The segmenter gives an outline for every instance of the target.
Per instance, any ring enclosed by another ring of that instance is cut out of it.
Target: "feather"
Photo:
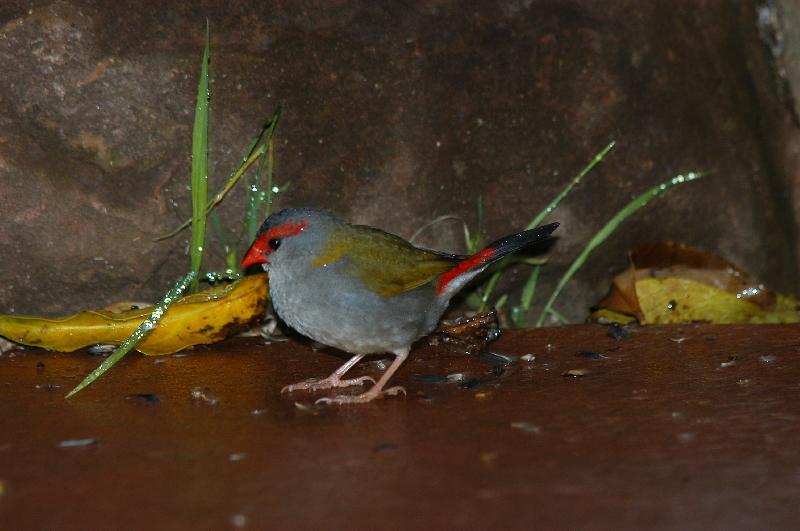
[[[432,282],[436,277],[454,266],[463,257],[418,248],[399,237],[375,228],[364,226],[340,225],[332,233],[322,253],[314,260],[313,265],[318,267],[346,260],[346,267],[372,291],[385,297],[392,297]]]

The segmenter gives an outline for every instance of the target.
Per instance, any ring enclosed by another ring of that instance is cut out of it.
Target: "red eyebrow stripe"
[[[296,223],[288,221],[278,226],[274,227],[267,232],[262,234],[255,240],[251,246],[261,252],[267,254],[271,251],[268,246],[268,240],[275,238],[283,238],[293,236],[298,234],[306,228],[307,224],[305,220],[301,220],[300,222]]]
[[[302,220],[297,223],[290,221],[288,221],[280,225],[274,227],[264,235],[261,236],[268,239],[290,237],[298,234],[306,228],[307,224],[305,220]]]
[[[478,253],[462,261],[451,269],[443,273],[439,279],[437,290],[437,294],[441,294],[452,280],[464,273],[476,267],[489,261],[495,253],[495,249],[491,248],[486,248]]]

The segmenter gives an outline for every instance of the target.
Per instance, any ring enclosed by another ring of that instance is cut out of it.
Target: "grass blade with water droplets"
[[[541,267],[540,265],[534,265],[529,277],[522,291],[520,298],[520,304],[512,308],[511,316],[514,327],[521,328],[527,326],[527,315],[533,299]]]
[[[144,320],[128,339],[123,343],[107,358],[66,395],[66,399],[71,397],[92,383],[119,361],[141,340],[155,327],[170,305],[176,301],[192,282],[198,278],[195,272],[189,272],[180,280],[174,286],[156,306],[148,318]]]
[[[615,146],[615,141],[611,141],[608,145],[595,155],[590,163],[585,166],[567,185],[529,224],[525,229],[528,230],[538,227],[549,214],[554,211],[557,206],[567,197],[574,187],[578,185],[587,174],[598,165]]]
[[[590,171],[600,163],[615,146],[615,141],[611,141],[608,145],[595,155],[591,161],[574,177],[548,205],[533,218],[526,228],[526,230],[531,230],[539,226],[549,214],[553,212],[556,208],[582,180]],[[506,259],[496,267],[487,284],[481,297],[482,303],[478,310],[480,312],[486,311],[487,306],[491,293],[499,278],[510,264],[510,260]]]
[[[243,237],[247,237],[247,243],[252,242],[259,227],[264,218],[270,216],[273,190],[273,166],[274,162],[273,153],[273,143],[274,133],[280,117],[282,109],[278,107],[274,113],[266,129],[263,142],[259,147],[262,152],[266,153],[266,156],[261,158],[252,184],[248,187],[247,196],[247,205],[243,225],[243,233],[239,235],[238,244]],[[262,186],[263,177],[266,172],[266,186]],[[262,206],[264,213],[262,218]]]
[[[592,251],[614,233],[623,221],[646,205],[657,196],[674,186],[697,180],[705,175],[702,173],[691,172],[684,175],[679,175],[650,189],[629,203],[615,214],[594,236],[579,254],[559,281],[541,312],[535,326],[540,327],[551,310],[554,303],[565,285],[585,262]]]
[[[207,24],[205,39],[205,44],[197,93],[192,142],[192,173],[191,177],[192,217],[190,256],[190,267],[194,275],[190,288],[192,292],[197,291],[199,271],[201,267],[205,240],[206,210],[208,182],[208,157],[209,101],[210,97],[209,88],[209,30]]]
[[[212,200],[208,201],[205,213],[210,214],[213,210],[225,197],[246,171],[264,154],[265,150],[264,146],[260,146],[256,148],[255,143],[261,138],[260,134],[247,154],[235,171],[229,176],[228,180],[222,190],[217,193]],[[162,235],[154,238],[154,241],[159,241],[167,239],[174,236],[191,225],[192,219],[190,218],[168,233]]]

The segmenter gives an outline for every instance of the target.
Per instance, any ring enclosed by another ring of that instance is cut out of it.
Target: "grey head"
[[[310,208],[289,208],[273,214],[264,221],[240,265],[244,268],[261,263],[267,271],[300,265],[307,262],[320,252],[331,227],[344,223],[329,212]]]

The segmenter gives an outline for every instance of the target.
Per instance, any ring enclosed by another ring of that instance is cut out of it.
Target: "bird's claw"
[[[315,404],[336,404],[338,405],[354,403],[366,403],[378,398],[382,398],[384,395],[395,396],[401,393],[406,396],[407,394],[406,390],[400,386],[396,386],[382,391],[375,391],[372,389],[359,395],[340,395],[332,397],[322,397],[315,401]]]
[[[324,379],[319,379],[313,378],[294,384],[288,385],[282,388],[281,393],[297,391],[298,390],[317,390],[328,389],[336,387],[346,387],[358,385],[362,385],[366,382],[377,383],[371,376],[365,376],[349,379],[342,379],[332,376]]]

